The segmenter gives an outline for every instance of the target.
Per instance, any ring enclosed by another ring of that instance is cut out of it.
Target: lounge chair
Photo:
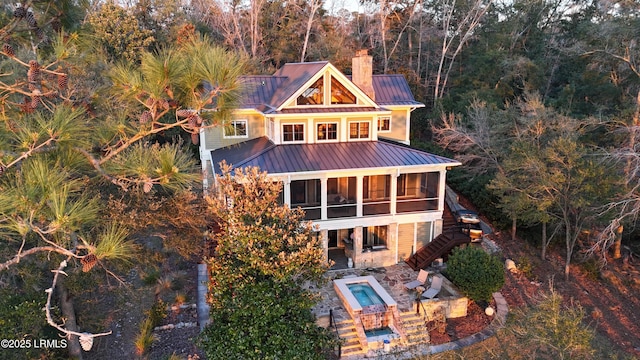
[[[422,298],[432,299],[433,298],[440,292],[442,285],[442,277],[438,276],[434,276],[431,282],[431,286],[422,294]]]
[[[414,289],[419,286],[420,286],[424,285],[427,280],[428,276],[429,273],[426,271],[421,269],[417,277],[417,279],[405,284],[404,283],[404,287],[409,290]]]

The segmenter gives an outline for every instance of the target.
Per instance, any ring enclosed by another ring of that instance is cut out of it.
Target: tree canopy
[[[201,336],[201,343],[208,358],[217,359],[241,358],[252,359],[324,359],[326,351],[331,350],[336,343],[329,330],[317,326],[311,308],[315,303],[315,295],[303,287],[305,281],[321,281],[323,274],[328,268],[323,259],[320,241],[300,210],[292,210],[277,201],[283,184],[270,178],[256,168],[238,169],[232,172],[228,165],[222,165],[222,174],[217,180],[216,196],[208,198],[210,210],[216,217],[222,230],[215,238],[217,244],[213,255],[208,262],[210,273],[210,285],[211,323]]]

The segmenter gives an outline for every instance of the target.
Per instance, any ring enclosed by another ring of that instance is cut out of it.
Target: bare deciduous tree
[[[443,11],[440,15],[441,21],[442,40],[441,51],[436,78],[434,94],[434,102],[443,97],[452,68],[456,59],[468,41],[471,39],[485,14],[491,5],[493,0],[474,0],[464,14],[460,14],[455,10],[459,10],[455,0],[448,0],[443,5]]]

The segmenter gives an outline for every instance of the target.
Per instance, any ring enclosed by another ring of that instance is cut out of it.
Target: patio
[[[371,271],[364,269],[344,269],[328,271],[325,275],[328,282],[318,289],[312,289],[312,291],[320,293],[321,299],[313,311],[317,318],[321,318],[329,315],[329,310],[332,309],[335,321],[339,322],[350,319],[350,317],[341,301],[334,290],[332,280],[336,278],[343,278],[350,275],[361,276],[365,276],[369,275],[373,276],[394,299],[398,305],[398,312],[415,311],[415,292],[406,290],[403,284],[416,279],[417,273],[404,263],[396,265],[384,268],[376,268]]]
[[[375,357],[383,355],[382,349],[372,350],[363,349],[358,343],[352,319],[341,300],[334,289],[333,279],[354,276],[373,276],[386,291],[392,296],[396,303],[408,342],[397,343],[393,341],[391,351],[398,359],[411,358],[411,354],[432,354],[464,347],[483,340],[493,335],[496,329],[504,324],[508,311],[506,302],[500,293],[494,293],[494,298],[498,306],[496,316],[490,326],[482,331],[471,336],[448,343],[437,345],[429,345],[429,335],[424,327],[424,310],[430,313],[428,301],[425,307],[421,307],[420,314],[416,314],[416,292],[404,289],[404,284],[416,279],[418,272],[413,270],[405,263],[395,265],[383,268],[365,269],[344,269],[328,271],[325,275],[327,282],[322,287],[309,286],[310,290],[320,295],[321,299],[313,310],[319,326],[329,327],[329,315],[331,310],[340,335],[343,341],[342,354],[343,359],[359,359]],[[438,273],[437,269],[429,268],[430,276]]]

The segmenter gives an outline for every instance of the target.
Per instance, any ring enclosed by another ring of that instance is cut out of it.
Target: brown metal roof
[[[240,107],[243,108],[258,108],[262,106],[270,104],[271,99],[274,93],[281,85],[287,81],[287,77],[282,77],[266,75],[258,75],[254,76],[242,76],[240,79],[245,87],[244,93],[242,97]]]
[[[327,61],[304,63],[290,63],[286,64],[272,75],[257,75],[240,77],[245,84],[246,89],[241,101],[241,108],[248,109],[256,109],[264,113],[275,113],[275,109],[279,107],[316,74],[329,64]],[[415,100],[406,80],[403,75],[385,75],[373,75],[373,85],[375,92],[375,102],[381,106],[401,105],[412,106],[424,106]],[[354,106],[350,107],[328,107],[285,109],[279,113],[307,113],[330,112],[361,112],[372,111],[370,107],[363,107]]]
[[[386,74],[384,75],[373,75],[373,85],[375,93],[375,101],[380,105],[423,105],[415,100],[406,80],[403,75]]]
[[[248,160],[260,154],[274,146],[274,143],[266,137],[261,137],[237,144],[214,150],[212,153],[213,166],[216,173],[220,173],[219,163],[224,159],[229,164],[238,164]]]
[[[353,112],[378,112],[386,109],[378,109],[374,107],[368,107],[346,106],[340,107],[314,107],[286,108],[276,113],[283,114],[287,114],[310,113],[330,113]]]
[[[242,167],[257,166],[262,170],[274,174],[371,168],[381,168],[426,165],[432,165],[455,166],[461,164],[457,161],[425,152],[395,143],[386,141],[372,141],[318,144],[299,144],[275,145],[265,138],[261,138],[236,145],[234,149],[219,149],[211,152],[213,161],[217,163],[224,159],[234,167]],[[243,155],[234,154],[232,159],[224,157],[235,151]],[[255,145],[262,142],[262,146]],[[245,145],[251,149],[244,149]],[[220,171],[216,167],[216,172]]]
[[[287,80],[276,89],[268,105],[275,107],[279,107],[307,82],[327,65],[330,64],[326,61],[318,61],[320,62],[297,63],[287,63],[274,74],[274,76],[281,77],[285,77]]]

